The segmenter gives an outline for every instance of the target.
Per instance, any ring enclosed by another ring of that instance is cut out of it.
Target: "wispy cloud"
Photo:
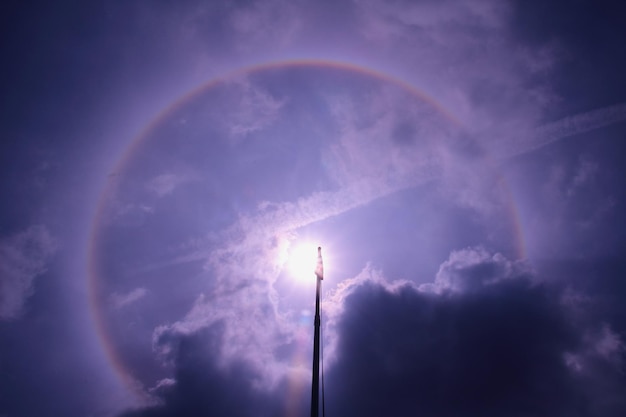
[[[116,293],[111,294],[110,299],[111,303],[115,309],[119,309],[127,306],[134,303],[142,298],[147,294],[147,290],[141,287],[133,290],[127,293],[120,294]]]
[[[459,135],[459,129],[430,105],[395,87],[383,87],[369,92],[367,98],[344,95],[329,95],[325,97],[331,118],[328,123],[337,127],[339,137],[329,148],[322,150],[322,158],[328,168],[327,174],[334,187],[318,190],[292,201],[264,201],[259,203],[255,211],[240,213],[236,222],[224,230],[212,232],[205,240],[197,239],[181,246],[184,253],[174,259],[172,263],[212,259],[216,265],[219,259],[231,259],[234,255],[246,259],[245,254],[264,246],[278,237],[285,236],[302,227],[340,214],[401,190],[421,185],[443,176],[443,172],[459,164],[454,155],[446,151],[446,146],[453,146]]]
[[[273,44],[279,50],[291,45],[302,26],[302,19],[298,2],[278,0],[251,2],[242,7],[234,9],[230,17],[232,28],[237,37],[237,45],[244,52],[254,52],[259,45]]]
[[[165,173],[157,176],[148,182],[147,187],[150,191],[154,192],[158,197],[163,197],[172,193],[178,186],[186,183],[195,179],[189,175],[169,173]]]
[[[51,235],[46,227],[42,225],[34,225],[21,232],[1,239],[0,244],[0,319],[8,320],[18,318],[22,312],[28,297],[34,293],[34,280],[47,271],[50,259],[57,249],[58,243]]]
[[[615,105],[597,109],[587,112],[576,114],[542,126],[537,128],[515,141],[505,142],[505,147],[496,153],[502,157],[508,157],[529,152],[548,145],[556,141],[584,133],[620,122],[626,121],[626,103],[620,103]]]
[[[222,108],[221,116],[225,125],[227,131],[234,140],[240,140],[252,133],[259,131],[268,127],[277,119],[284,104],[284,100],[276,98],[260,87],[251,82],[245,77],[240,77],[230,83],[230,91],[234,98],[230,101],[227,108]]]
[[[204,241],[195,238],[191,245],[183,245],[185,252],[171,262],[207,259],[217,253],[241,253],[299,228],[346,212],[403,189],[419,186],[433,180],[443,180],[450,196],[462,204],[485,213],[493,212],[493,207],[502,203],[498,198],[498,176],[474,148],[478,148],[475,141],[426,104],[389,87],[370,94],[366,99],[337,95],[327,96],[327,103],[339,134],[336,142],[323,153],[330,178],[339,188],[334,190],[319,190],[293,201],[285,202],[264,201],[255,212],[241,213],[237,221],[225,230],[211,233]],[[493,182],[485,182],[484,178],[493,178]]]

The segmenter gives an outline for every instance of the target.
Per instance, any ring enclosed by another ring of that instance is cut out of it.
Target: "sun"
[[[285,267],[290,277],[300,282],[305,283],[309,282],[314,284],[315,280],[315,270],[317,263],[317,245],[310,242],[300,242],[291,246],[287,249]]]

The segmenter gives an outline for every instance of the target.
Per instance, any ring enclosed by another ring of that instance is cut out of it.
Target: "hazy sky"
[[[618,1],[381,1],[193,1],[11,2],[1,5],[0,222],[0,417],[296,416],[309,414],[317,246],[322,245],[325,264],[322,317],[325,405],[328,416],[623,416],[626,412],[626,187],[626,47],[626,10]]]

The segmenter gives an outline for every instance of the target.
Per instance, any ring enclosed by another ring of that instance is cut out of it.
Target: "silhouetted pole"
[[[321,252],[321,247],[318,247],[318,253],[317,264],[315,272],[316,278],[316,300],[315,307],[314,330],[313,368],[312,383],[311,408],[311,417],[319,417],[319,372],[320,350],[320,326],[321,322],[320,311],[320,296],[321,282],[323,279],[323,264]]]

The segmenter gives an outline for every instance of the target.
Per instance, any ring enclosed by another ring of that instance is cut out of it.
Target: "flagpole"
[[[321,247],[318,247],[318,251],[317,266],[315,271],[316,279],[316,298],[315,307],[314,330],[313,368],[312,383],[311,406],[311,417],[319,417],[319,371],[320,349],[320,326],[321,322],[320,311],[320,296],[321,282],[323,279],[323,265],[321,251]]]

